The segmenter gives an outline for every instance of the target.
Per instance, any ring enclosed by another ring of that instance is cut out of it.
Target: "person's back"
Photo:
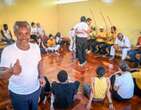
[[[103,77],[100,78],[96,77],[94,79],[94,84],[92,84],[92,90],[94,91],[94,95],[93,93],[95,99],[104,99],[106,95],[107,89],[108,89],[107,78]]]
[[[112,110],[114,109],[112,102],[110,90],[109,91],[110,87],[110,84],[109,79],[104,76],[105,74],[105,68],[103,66],[99,66],[96,70],[96,72],[97,76],[93,78],[92,79],[91,83],[91,87],[86,84],[85,86],[84,84],[84,95],[86,95],[89,99],[87,106],[87,109],[90,110],[92,102],[103,102],[107,95],[107,98],[109,102],[109,109]]]
[[[112,91],[112,94],[113,98],[119,101],[125,101],[131,99],[133,97],[134,89],[134,84],[132,76],[130,72],[129,73],[129,68],[127,64],[125,63],[127,62],[122,61],[119,66],[120,67],[120,71],[117,72],[112,75],[110,79],[111,81],[112,89],[111,93]]]
[[[77,92],[77,90],[79,86],[79,82],[77,81],[73,82],[69,82],[67,81],[67,77],[68,77],[66,72],[63,70],[62,71],[61,70],[57,76],[59,81],[59,83],[57,82],[53,82],[52,85],[52,90],[54,97],[55,98],[53,103],[54,107],[54,108],[58,108],[63,109],[70,107],[73,103],[74,101],[74,97]]]
[[[141,68],[140,70],[132,73],[132,76],[134,80],[134,86],[135,84],[134,90],[134,94],[141,97]]]
[[[120,76],[116,77],[115,86],[119,86],[119,89],[117,91],[122,98],[127,98],[128,99],[132,97],[133,95],[134,88],[134,84],[133,79],[131,73],[126,71],[127,72],[125,72]]]
[[[63,84],[54,82],[52,85],[53,90],[53,94],[55,95],[54,107],[57,108],[68,108],[69,106],[73,104],[73,102],[74,96],[77,90],[77,85],[79,85],[79,82],[75,81],[77,82],[71,83],[65,83]]]
[[[85,31],[89,30],[88,29],[88,24],[85,22],[81,22],[79,23],[74,27],[75,29],[76,34],[78,37],[87,38],[88,36],[88,35]]]

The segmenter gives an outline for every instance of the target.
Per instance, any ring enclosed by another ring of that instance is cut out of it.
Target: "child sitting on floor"
[[[55,43],[57,42],[56,41],[52,34],[51,35],[50,33],[49,38],[47,41],[47,46],[46,51],[49,52],[55,52],[57,55],[60,48],[60,45]]]
[[[51,106],[51,110],[53,110],[53,108],[60,109],[60,110],[64,110],[70,107],[74,103],[75,97],[74,97],[77,93],[80,83],[77,81],[68,81],[68,75],[66,71],[64,70],[62,70],[58,73],[57,78],[59,82],[56,82],[56,81],[52,83],[52,91],[53,95],[52,99],[54,98],[53,102],[52,103],[53,106]]]
[[[89,101],[87,105],[87,109],[90,110],[91,106],[91,103],[94,102],[103,102],[106,97],[107,96],[109,103],[109,108],[110,110],[114,110],[114,108],[112,102],[111,94],[109,88],[110,90],[110,83],[109,78],[104,77],[105,73],[105,68],[103,66],[99,66],[96,70],[96,72],[97,76],[92,78],[91,83],[91,87],[87,84],[85,84],[83,90],[84,88],[84,95],[86,95],[89,99]]]

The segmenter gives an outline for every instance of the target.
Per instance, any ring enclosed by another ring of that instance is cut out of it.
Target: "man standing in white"
[[[7,78],[9,79],[9,83],[8,87],[11,99],[14,109],[15,110],[37,110],[38,108],[38,100],[40,93],[40,86],[44,86],[45,82],[44,78],[44,64],[43,60],[41,60],[40,50],[37,44],[33,44],[29,43],[31,29],[29,24],[25,21],[19,21],[15,23],[14,28],[14,32],[17,38],[17,39],[16,43],[12,44],[13,45],[8,46],[4,49],[2,53],[0,67],[4,67],[4,71],[1,71],[0,78]]]
[[[114,44],[115,45],[111,46],[111,50],[110,53],[111,59],[109,60],[113,60],[115,56],[115,52],[116,50],[121,51],[122,55],[122,56],[121,60],[125,60],[127,56],[127,54],[131,47],[130,41],[129,41],[128,37],[124,36],[122,33],[118,33]]]
[[[84,16],[83,15],[80,19],[80,23],[79,23],[74,27],[75,31],[76,39],[76,58],[78,58],[81,68],[82,67],[83,67],[85,63],[86,65],[86,52],[87,44],[87,40],[89,36],[89,34],[91,31],[87,23],[86,22],[86,17]]]

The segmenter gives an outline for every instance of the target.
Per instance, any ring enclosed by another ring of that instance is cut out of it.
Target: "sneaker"
[[[88,49],[87,54],[90,54],[91,52],[91,50],[89,50]]]

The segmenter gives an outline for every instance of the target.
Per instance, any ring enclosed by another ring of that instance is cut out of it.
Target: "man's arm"
[[[5,36],[3,31],[1,29],[1,34],[4,39],[7,39],[7,37]]]
[[[38,66],[39,74],[39,79],[41,87],[45,86],[45,82],[46,83],[44,78],[45,74],[45,60],[43,59],[41,59]]]
[[[109,76],[109,78],[110,78],[115,75],[120,75],[122,71],[121,71],[119,67],[119,70]]]
[[[114,107],[112,101],[111,94],[110,90],[111,84],[109,79],[107,79],[108,88],[107,89],[107,96],[109,103],[109,108],[110,110],[114,110]]]
[[[92,101],[93,99],[93,92],[91,91],[90,95],[90,99],[89,100],[86,108],[88,109],[86,110],[90,110]]]

